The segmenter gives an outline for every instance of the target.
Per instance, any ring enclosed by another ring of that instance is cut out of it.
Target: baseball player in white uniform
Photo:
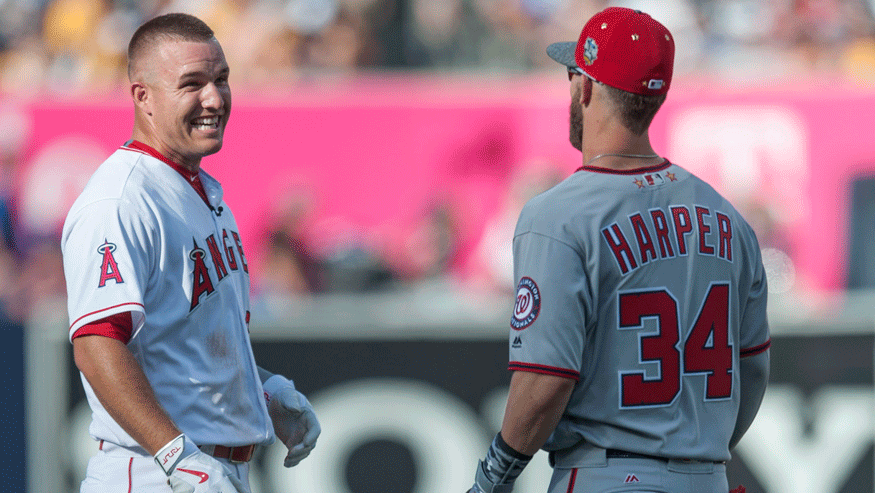
[[[558,185],[529,201],[520,215],[513,242],[517,298],[510,326],[510,368],[513,372],[503,425],[476,471],[473,492],[507,492],[537,449],[547,450],[554,470],[549,493],[620,492],[727,493],[726,460],[753,420],[764,394],[768,377],[770,339],[766,315],[766,279],[755,234],[736,209],[705,182],[654,152],[647,131],[671,84],[675,40],[666,28],[643,12],[610,7],[590,18],[577,42],[551,44],[546,53],[567,67],[571,86],[571,143],[583,153],[583,166]]]
[[[62,242],[74,355],[93,414],[90,433],[97,442],[81,492],[249,492],[248,467],[256,446],[272,443],[277,435],[290,449],[284,465],[294,466],[311,451],[321,430],[312,407],[289,380],[256,367],[249,338],[249,271],[238,227],[218,182],[199,168],[202,157],[219,151],[231,107],[227,62],[211,29],[199,19],[185,14],[170,14],[148,21],[135,32],[129,47],[129,73],[135,109],[134,138],[116,151],[100,166],[70,210],[64,226]]]

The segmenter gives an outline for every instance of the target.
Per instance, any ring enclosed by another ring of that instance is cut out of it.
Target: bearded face
[[[582,134],[583,118],[581,102],[581,88],[582,84],[577,84],[574,88],[570,108],[569,137],[570,142],[573,147],[582,152]]]

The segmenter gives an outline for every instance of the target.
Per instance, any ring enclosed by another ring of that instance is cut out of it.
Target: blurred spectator
[[[713,70],[743,77],[775,76],[807,70],[841,69],[858,74],[856,63],[870,68],[874,57],[872,0],[786,0],[775,2],[756,0],[215,0],[198,1],[188,0],[7,0],[0,3],[0,66],[3,70],[0,88],[5,91],[48,91],[64,94],[104,91],[125,82],[126,41],[140,21],[171,10],[194,13],[211,24],[226,48],[226,56],[236,69],[232,75],[235,83],[257,87],[292,81],[318,73],[348,72],[364,68],[460,69],[497,72],[541,69],[547,62],[543,52],[548,40],[558,36],[574,40],[581,20],[609,5],[632,6],[669,20],[671,29],[687,48],[678,55],[677,72]]]
[[[396,287],[398,279],[388,260],[385,258],[386,252],[380,241],[365,234],[358,228],[337,221],[332,229],[325,231],[321,253],[324,269],[326,292],[364,293],[391,289]]]
[[[313,251],[309,243],[307,233],[312,219],[313,197],[309,190],[296,189],[287,192],[279,200],[279,209],[272,222],[267,228],[263,268],[258,280],[259,291],[301,296],[325,290],[324,267],[322,262]]]
[[[321,279],[320,264],[309,252],[301,239],[281,230],[273,230],[267,234],[263,271],[259,278],[260,291],[305,296],[311,293],[320,291],[322,283]]]
[[[517,220],[524,205],[532,198],[559,183],[569,173],[562,173],[560,165],[541,159],[534,159],[518,166],[511,178],[506,190],[506,194],[498,212],[488,220],[484,228],[481,239],[476,251],[476,266],[474,276],[474,282],[486,289],[503,292],[512,292],[516,287],[514,283],[512,242]]]
[[[407,286],[443,283],[448,280],[456,265],[459,249],[458,212],[456,205],[446,199],[436,199],[430,204],[422,218],[410,232],[400,232],[402,246],[399,252],[392,256],[392,267],[396,275]]]
[[[30,123],[26,116],[15,107],[11,105],[0,108],[0,235],[0,309],[0,326],[10,326],[14,323],[20,323],[24,320],[26,303],[21,290],[23,286],[20,276],[20,264],[24,257],[16,237],[17,220],[14,200],[14,178],[18,168],[23,150],[30,136]]]

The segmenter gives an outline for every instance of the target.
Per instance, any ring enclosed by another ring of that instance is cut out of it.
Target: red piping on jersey
[[[587,171],[605,174],[628,175],[635,175],[662,171],[670,167],[673,164],[666,159],[663,163],[657,165],[646,167],[620,170],[593,166],[582,166],[575,171]]]
[[[71,329],[81,320],[86,317],[100,313],[109,310],[123,306],[129,305],[138,306],[144,308],[144,304],[133,302],[127,302],[129,303],[124,303],[105,308],[83,315],[74,321],[70,326]]]
[[[573,493],[574,487],[575,487],[577,472],[578,474],[578,470],[579,469],[575,468],[571,470],[570,478],[568,488],[566,493]]]
[[[508,370],[515,371],[523,371],[562,377],[577,380],[579,380],[580,375],[578,371],[567,369],[536,364],[515,361],[511,361],[508,366]]]
[[[133,140],[120,148],[140,152],[160,160],[168,165],[185,178],[207,205],[211,207],[204,188],[199,176],[199,172],[194,172],[167,158],[153,148],[139,141]]]
[[[763,352],[770,348],[771,342],[771,338],[764,343],[753,347],[740,350],[740,357],[747,357],[754,356]]]
[[[132,466],[134,458],[132,457],[131,456],[128,467],[129,487],[128,493],[132,493]]]

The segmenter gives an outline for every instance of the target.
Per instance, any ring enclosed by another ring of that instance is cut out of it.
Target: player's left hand
[[[305,396],[290,385],[271,395],[269,411],[277,437],[286,445],[289,451],[284,461],[284,466],[288,468],[296,465],[309,455],[313,449],[321,432],[321,428],[314,410]]]

